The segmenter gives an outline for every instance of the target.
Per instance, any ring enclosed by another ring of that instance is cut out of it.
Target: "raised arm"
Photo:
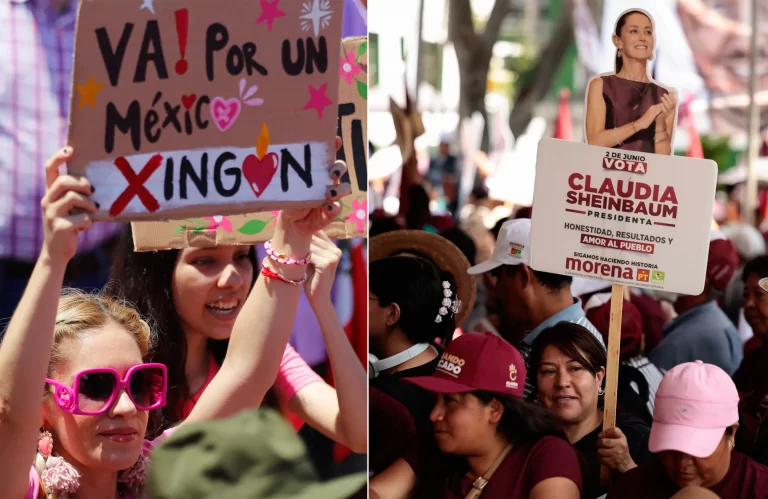
[[[305,285],[305,292],[321,327],[334,377],[336,389],[325,383],[312,383],[299,390],[289,402],[289,408],[314,428],[333,440],[341,443],[358,453],[367,453],[367,379],[365,370],[355,353],[336,314],[331,298],[331,290],[342,252],[321,230],[313,238],[311,248],[314,265],[310,277]]]
[[[40,424],[42,398],[52,345],[56,314],[66,267],[76,251],[78,233],[93,225],[89,213],[96,211],[96,206],[88,197],[92,192],[90,183],[85,178],[79,179],[69,176],[58,176],[58,169],[72,154],[72,148],[65,148],[54,155],[46,164],[46,181],[48,189],[41,203],[44,220],[44,244],[23,296],[14,313],[0,347],[0,462],[0,481],[3,497],[20,498],[26,494],[33,454]],[[81,214],[69,216],[70,211],[82,210]]]
[[[226,417],[237,413],[244,409],[259,406],[269,388],[275,381],[284,350],[289,338],[299,299],[300,287],[274,278],[262,277],[257,279],[249,296],[234,325],[226,357],[219,372],[205,391],[186,421],[196,422]],[[312,235],[332,222],[342,210],[337,200],[351,192],[350,184],[337,184],[346,169],[344,162],[336,162],[328,173],[336,185],[329,188],[327,195],[328,202],[320,208],[290,212],[280,211],[271,244],[277,252],[299,259],[303,258],[310,250]],[[293,281],[301,280],[307,268],[301,265],[287,265],[270,262],[286,278]]]
[[[587,102],[586,127],[587,144],[605,147],[614,147],[620,145],[641,130],[647,129],[662,111],[661,105],[652,105],[640,119],[616,128],[606,130],[605,125],[607,108],[603,94],[603,79],[597,76],[589,83]]]

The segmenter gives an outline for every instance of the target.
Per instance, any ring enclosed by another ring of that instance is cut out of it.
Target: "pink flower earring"
[[[48,431],[41,429],[39,433],[38,444],[38,451],[46,458],[51,457],[53,450],[53,439],[52,434]]]

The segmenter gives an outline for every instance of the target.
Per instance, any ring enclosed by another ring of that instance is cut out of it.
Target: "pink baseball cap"
[[[739,421],[738,407],[739,397],[735,384],[725,371],[716,366],[698,361],[681,364],[670,370],[664,377],[656,394],[653,418],[648,447],[651,452],[678,451],[695,457],[704,458],[713,454],[722,438],[726,428]]]
[[[468,333],[460,336],[450,343],[444,352],[435,371],[431,376],[412,377],[403,379],[431,392],[442,393],[461,393],[479,390],[505,394],[520,398],[523,398],[526,379],[526,367],[522,356],[516,348],[501,338],[491,333]]]

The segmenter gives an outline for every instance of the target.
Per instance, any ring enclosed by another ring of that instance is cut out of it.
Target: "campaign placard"
[[[222,215],[323,204],[330,180],[327,172],[335,157],[341,32],[343,0],[189,0],[184,2],[88,0],[79,2],[76,34],[69,139],[75,153],[67,168],[72,175],[85,175],[95,187],[93,197],[102,208],[93,218],[134,220],[205,216],[214,211]]]
[[[638,153],[554,139],[543,139],[538,146],[531,239],[531,267],[537,270],[606,281],[616,284],[696,295],[703,292],[718,168],[715,161],[663,155]]]

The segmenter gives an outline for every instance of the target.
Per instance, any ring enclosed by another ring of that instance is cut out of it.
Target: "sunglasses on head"
[[[107,412],[124,389],[138,411],[146,411],[164,407],[166,402],[167,380],[167,370],[165,365],[157,363],[147,363],[131,367],[122,379],[115,369],[105,368],[86,369],[77,373],[71,387],[46,377],[46,382],[53,386],[56,400],[60,408],[73,415],[98,415]]]

